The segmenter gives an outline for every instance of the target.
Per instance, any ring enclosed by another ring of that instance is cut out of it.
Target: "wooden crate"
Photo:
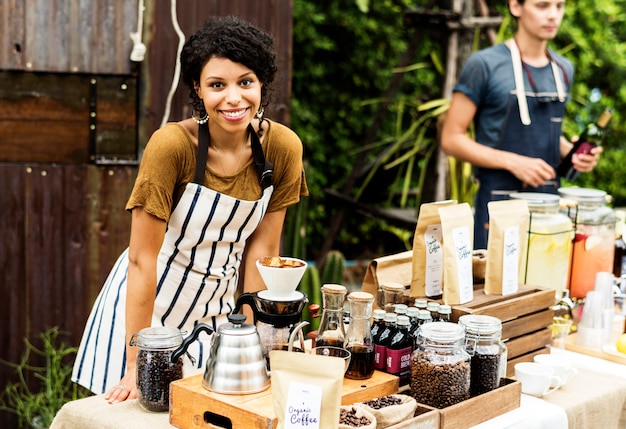
[[[474,293],[474,298],[470,303],[452,306],[452,321],[457,322],[459,317],[465,314],[482,314],[496,317],[502,320],[502,339],[506,342],[508,355],[507,370],[507,377],[513,376],[515,363],[525,361],[532,361],[534,354],[545,353],[551,341],[551,332],[550,327],[554,314],[550,307],[555,304],[554,290],[550,289],[521,285],[516,293],[507,296],[497,295],[485,295],[483,288],[475,288]]]
[[[252,394],[238,395],[219,394],[208,390],[202,386],[202,373],[198,375],[181,379],[171,383],[170,388],[170,424],[182,429],[213,428],[213,424],[226,427],[253,429],[262,429],[277,428],[278,420],[274,410],[271,386],[262,392]],[[399,385],[399,377],[375,370],[372,378],[365,380],[353,380],[344,378],[341,405],[347,405],[397,393]]]
[[[418,409],[414,418],[385,429],[466,429],[518,408],[521,401],[521,382],[506,378],[508,379],[503,379],[499,388],[471,398],[454,405],[440,409],[418,403]],[[432,419],[433,411],[439,414],[438,419]]]

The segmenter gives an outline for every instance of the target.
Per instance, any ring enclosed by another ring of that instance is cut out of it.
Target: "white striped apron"
[[[195,183],[189,183],[169,220],[157,263],[157,289],[151,325],[176,327],[188,335],[197,323],[205,323],[214,328],[227,321],[227,316],[234,309],[234,299],[245,242],[258,226],[266,212],[274,187],[262,179],[263,195],[258,201],[244,201],[209,189],[199,184],[203,180],[208,144],[208,129],[199,132],[199,145]],[[95,303],[87,322],[73,369],[72,380],[96,393],[103,393],[119,382],[125,372],[126,364],[125,318],[128,253],[127,248],[118,259],[108,277]],[[195,360],[195,366],[185,356],[185,370],[202,369],[208,357],[210,337],[202,336],[186,350]],[[266,161],[256,134],[252,129],[252,143],[254,159],[260,179],[269,172],[270,183],[272,164]]]

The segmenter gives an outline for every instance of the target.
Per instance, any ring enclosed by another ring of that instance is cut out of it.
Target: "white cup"
[[[523,362],[515,364],[515,378],[522,383],[522,393],[537,397],[541,397],[550,394],[561,386],[561,378],[554,374],[554,369],[550,366],[534,362]]]
[[[553,368],[555,375],[561,378],[561,386],[565,385],[571,381],[578,374],[578,370],[573,365],[571,360],[563,356],[548,354],[539,354],[534,356],[534,362],[547,365]]]

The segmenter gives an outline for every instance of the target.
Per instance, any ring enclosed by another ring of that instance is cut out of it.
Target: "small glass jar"
[[[183,377],[183,367],[182,356],[173,363],[171,358],[173,353],[181,346],[183,340],[181,331],[177,328],[161,326],[142,329],[131,337],[129,345],[138,347],[136,362],[136,374],[138,393],[138,403],[148,411],[160,412],[169,410],[169,383]]]
[[[575,225],[575,235],[572,253],[572,261],[568,279],[571,298],[585,298],[587,293],[594,289],[596,274],[600,272],[612,272],[613,268],[615,237],[615,227],[616,219],[614,210],[606,205],[606,192],[597,189],[570,187],[561,187],[558,191],[563,199],[563,206],[560,210],[569,215]]]
[[[350,362],[347,370],[345,376],[352,379],[367,379],[371,377],[374,371],[374,344],[371,331],[370,320],[374,300],[374,296],[368,292],[357,291],[349,294],[347,299],[350,307],[350,320],[345,340],[345,347],[351,354]]]
[[[527,249],[522,255],[520,280],[523,284],[543,287],[555,290],[555,300],[560,299],[567,287],[567,281],[574,231],[572,220],[566,215],[559,212],[559,196],[554,194],[529,192],[510,193],[510,199],[522,199],[527,201],[530,214]]]
[[[471,371],[470,394],[474,396],[499,388],[501,378],[506,377],[507,349],[501,340],[502,324],[500,319],[492,316],[467,314],[459,317],[458,323],[465,328],[465,349],[471,357]]]
[[[419,343],[411,358],[411,373],[410,392],[417,402],[437,408],[444,408],[466,400],[470,397],[470,357],[465,348],[465,331],[462,325],[449,322],[434,322],[422,325],[419,334]]]
[[[315,347],[326,346],[338,347],[343,348],[345,339],[345,329],[343,317],[343,309],[347,290],[345,286],[336,284],[324,284],[321,289],[322,293],[323,309],[322,315],[318,330],[315,339]]]
[[[404,304],[404,293],[406,288],[400,283],[392,282],[388,282],[381,285],[379,289],[378,296],[378,305],[387,312],[394,312],[394,304]]]

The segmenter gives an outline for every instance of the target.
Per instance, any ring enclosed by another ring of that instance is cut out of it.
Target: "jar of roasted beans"
[[[422,325],[417,346],[411,357],[411,373],[410,392],[417,402],[437,408],[444,408],[470,398],[470,356],[465,350],[465,329],[461,325],[450,322],[433,322]]]
[[[501,377],[506,375],[507,348],[501,340],[502,324],[500,319],[492,316],[467,314],[459,317],[458,323],[464,327],[466,336],[465,345],[466,350],[471,357],[470,365],[471,369],[470,394],[474,396],[493,390],[499,387]]]
[[[171,382],[183,378],[183,367],[182,356],[172,361],[172,355],[181,345],[183,340],[181,331],[175,328],[162,326],[143,328],[131,338],[130,345],[138,347],[136,362],[138,397],[138,402],[145,410],[159,412],[169,410],[169,386]]]

